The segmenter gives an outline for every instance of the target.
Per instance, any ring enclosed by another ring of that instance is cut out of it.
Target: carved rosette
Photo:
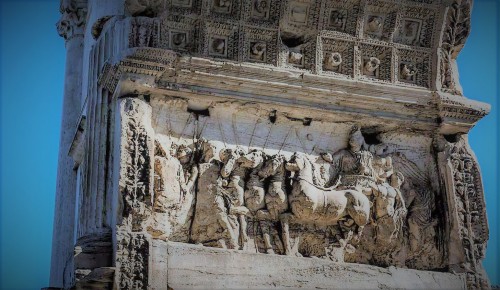
[[[68,0],[62,0],[60,6],[61,18],[56,24],[58,34],[62,37],[67,41],[77,36],[84,36],[85,21],[87,13],[87,6],[86,1]]]
[[[446,186],[448,200],[450,224],[449,229],[449,262],[451,270],[467,273],[467,284],[469,289],[489,289],[489,283],[483,268],[482,264],[489,235],[482,182],[479,166],[474,154],[468,144],[467,135],[458,137],[453,143],[445,142],[444,151],[439,153],[440,167]]]
[[[457,1],[452,6],[445,3],[439,5],[426,1],[408,1],[395,6],[391,1],[368,1],[362,2],[351,0],[318,2],[307,0],[283,2],[280,7],[279,1],[198,1],[126,0],[125,5],[131,24],[129,39],[130,47],[167,48],[182,54],[253,63],[306,70],[314,74],[353,78],[368,82],[389,83],[399,86],[429,88],[435,84],[444,91],[461,94],[455,59],[467,36],[469,28],[470,0]],[[367,73],[362,69],[372,56],[380,60],[380,71],[375,70]],[[340,54],[344,63],[337,65],[337,61],[330,61],[332,53]],[[431,56],[434,52],[441,56],[437,62],[431,62]],[[438,23],[441,13],[445,13],[443,22]],[[436,81],[432,79],[435,71],[439,71]],[[433,41],[440,32],[439,43]]]
[[[151,215],[153,184],[153,165],[152,159],[154,155],[154,133],[151,126],[151,107],[144,101],[138,98],[128,97],[121,100],[120,104],[122,144],[120,158],[121,162],[120,171],[119,189],[120,193],[119,197],[121,206],[117,228],[117,236],[118,246],[116,259],[119,272],[117,283],[120,289],[146,289],[148,278],[147,271],[148,267],[149,245],[148,237],[145,232],[147,218]]]

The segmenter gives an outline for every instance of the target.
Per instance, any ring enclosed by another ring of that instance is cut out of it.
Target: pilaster
[[[85,23],[86,7],[86,1],[69,1],[63,0],[60,7],[61,18],[57,24],[57,30],[60,36],[65,39],[66,49],[66,65],[65,78],[59,149],[54,222],[50,283],[50,287],[70,287],[74,280],[74,265],[73,254],[75,242],[75,211],[77,187],[76,171],[74,167],[74,160],[68,155],[78,123],[81,108],[80,99],[82,79],[83,51],[84,41],[83,32]]]

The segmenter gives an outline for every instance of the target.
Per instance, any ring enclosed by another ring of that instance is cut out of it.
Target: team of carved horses
[[[283,228],[283,241],[286,254],[291,254],[288,229],[288,222],[316,224],[323,226],[337,225],[339,220],[348,218],[352,219],[360,232],[370,219],[370,201],[363,193],[353,189],[339,190],[319,186],[314,183],[313,175],[315,170],[313,162],[303,153],[294,153],[288,161],[283,155],[266,156],[265,152],[258,150],[253,150],[245,154],[242,149],[223,149],[220,153],[220,157],[224,164],[221,171],[221,177],[228,179],[225,185],[235,196],[238,201],[237,206],[247,208],[252,216],[260,220],[280,220]],[[245,218],[240,215],[239,221]]]

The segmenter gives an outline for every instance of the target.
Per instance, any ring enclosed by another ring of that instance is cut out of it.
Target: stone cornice
[[[426,126],[431,130],[439,128],[444,134],[462,133],[467,132],[483,117],[489,112],[489,105],[452,94],[434,92],[424,89],[408,87],[389,87],[381,84],[358,81],[332,79],[327,77],[247,64],[226,62],[192,57],[183,57],[170,50],[147,48],[128,49],[114,64],[109,63],[105,65],[99,77],[99,84],[112,92],[119,92],[129,85],[136,85],[135,89],[147,94],[154,93],[192,98],[232,99],[302,107],[326,111],[371,115],[383,118],[396,119]]]
[[[58,34],[62,37],[67,41],[77,36],[82,36],[83,38],[85,24],[87,13],[87,0],[61,0],[60,8],[61,16],[60,20],[56,24]]]
[[[336,80],[321,76],[255,66],[248,64],[221,62],[201,58],[181,57],[173,51],[158,49],[144,48],[142,49],[131,49],[115,64],[106,64],[99,77],[99,84],[111,91],[121,94],[128,85],[135,85],[134,89],[146,94],[155,93],[190,98],[227,99],[302,107],[311,109],[349,114],[360,114],[420,123],[429,129],[437,128],[438,108],[431,91],[415,88],[388,88],[384,85],[358,81]]]
[[[439,100],[439,110],[441,122],[441,130],[443,134],[467,133],[476,123],[490,112],[491,106],[488,104],[468,99],[464,97],[446,93],[439,92],[435,94]]]

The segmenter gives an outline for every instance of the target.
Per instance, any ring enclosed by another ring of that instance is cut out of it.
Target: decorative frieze
[[[468,144],[467,135],[450,136],[447,140],[440,140],[443,152],[439,153],[441,171],[443,175],[447,191],[450,221],[449,231],[450,239],[449,243],[450,251],[454,255],[450,257],[450,267],[455,271],[467,273],[467,284],[470,289],[484,289],[490,287],[487,277],[482,266],[482,261],[485,255],[485,249],[489,234],[481,176],[477,161]]]
[[[429,182],[431,172],[426,172],[419,163],[424,161],[432,164],[430,152],[420,151],[392,143],[368,144],[364,134],[356,127],[349,130],[344,125],[324,123],[310,129],[311,119],[305,118],[300,122],[289,120],[275,124],[261,120],[269,111],[255,107],[216,104],[203,115],[186,112],[187,102],[179,99],[163,100],[152,96],[149,105],[139,99],[126,98],[121,102],[130,127],[123,128],[128,145],[134,140],[149,140],[154,137],[154,157],[145,153],[150,151],[148,143],[133,143],[134,153],[143,158],[127,157],[121,168],[135,168],[134,159],[141,160],[143,167],[151,172],[147,175],[121,177],[128,184],[135,180],[144,180],[143,185],[154,175],[153,193],[145,194],[142,186],[136,197],[126,193],[130,191],[123,189],[124,202],[131,202],[129,213],[124,211],[124,217],[129,216],[119,228],[130,222],[133,233],[146,231],[151,238],[262,253],[301,256],[322,256],[339,261],[385,265],[393,263],[419,269],[429,269],[443,267],[443,254],[438,254],[439,242],[436,191]],[[330,139],[325,136],[336,131],[330,127],[342,128],[348,145],[343,147],[341,139]],[[144,126],[148,127],[145,117],[152,118],[154,131],[145,132]],[[426,247],[414,242],[416,238],[425,241]],[[398,138],[397,132],[381,138]],[[407,254],[393,256],[395,249]],[[287,113],[274,115],[282,119]],[[331,132],[320,132],[323,126]],[[419,145],[426,141],[417,138]],[[149,116],[150,104],[154,109]],[[412,162],[405,154],[417,161]],[[325,148],[339,148],[334,151]]]

